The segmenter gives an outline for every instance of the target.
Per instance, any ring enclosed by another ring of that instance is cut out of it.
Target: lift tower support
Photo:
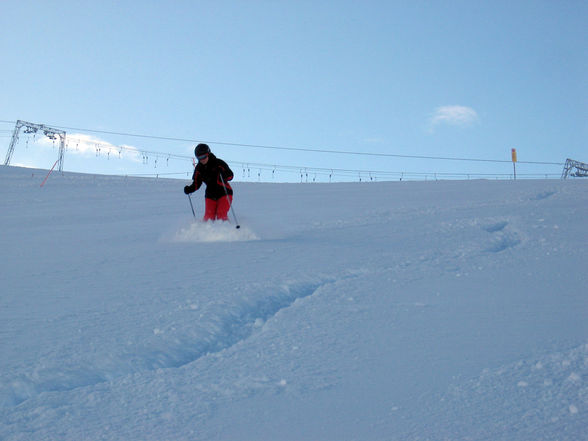
[[[25,133],[36,133],[39,131],[43,132],[45,136],[51,139],[55,139],[58,135],[60,139],[59,155],[58,158],[58,170],[63,172],[63,165],[65,146],[66,132],[55,128],[49,127],[45,125],[32,123],[20,120],[17,120],[12,136],[11,142],[6,155],[4,165],[10,165],[11,158],[18,140],[20,131],[24,126],[25,130]]]

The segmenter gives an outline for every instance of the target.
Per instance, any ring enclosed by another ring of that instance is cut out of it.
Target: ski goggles
[[[200,160],[206,159],[209,156],[208,153],[205,154],[197,156],[197,159]]]

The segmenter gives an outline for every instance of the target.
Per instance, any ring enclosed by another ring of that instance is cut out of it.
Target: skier
[[[211,152],[210,148],[207,144],[199,143],[195,149],[195,155],[198,161],[193,174],[193,183],[184,187],[184,193],[188,195],[194,192],[200,188],[203,182],[206,184],[205,198],[205,212],[203,221],[218,220],[228,221],[228,214],[233,198],[233,191],[229,183],[233,178],[233,173],[225,161],[218,158]]]

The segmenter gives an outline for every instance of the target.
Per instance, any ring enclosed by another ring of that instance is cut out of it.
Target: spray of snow
[[[260,238],[247,227],[236,228],[235,225],[228,222],[207,222],[195,221],[186,227],[182,228],[176,233],[172,239],[173,242],[224,242],[247,241],[257,240]]]

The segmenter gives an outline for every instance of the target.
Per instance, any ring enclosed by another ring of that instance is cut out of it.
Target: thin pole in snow
[[[59,158],[53,165],[49,171],[47,175],[41,184],[40,187],[43,187],[44,185],[48,179],[53,170],[59,161]]]
[[[240,229],[240,224],[239,224],[234,211],[231,200],[230,200],[226,186],[226,185],[222,176],[223,175],[219,173],[220,178],[227,198],[227,201],[230,205],[230,209],[236,224],[236,229]]]

